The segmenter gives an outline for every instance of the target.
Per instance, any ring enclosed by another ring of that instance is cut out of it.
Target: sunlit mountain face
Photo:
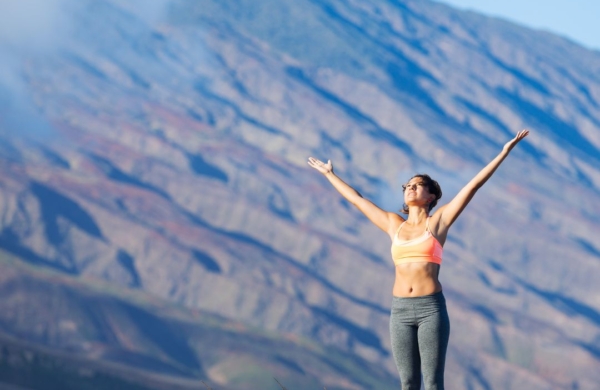
[[[51,0],[35,7],[9,0],[0,23],[0,127],[0,343],[6,352],[0,359],[0,379],[6,383],[35,388],[30,373],[51,383],[70,383],[155,388],[276,389],[344,389],[397,389],[400,383],[390,350],[388,324],[394,274],[389,238],[352,207],[306,161],[309,156],[332,160],[336,173],[365,196],[391,212],[402,208],[401,185],[415,173],[427,172],[442,185],[444,205],[523,127],[532,131],[479,192],[449,233],[440,278],[448,304],[452,325],[445,381],[450,389],[595,389],[600,380],[600,216],[600,55],[562,38],[425,0],[247,0],[97,1]]]

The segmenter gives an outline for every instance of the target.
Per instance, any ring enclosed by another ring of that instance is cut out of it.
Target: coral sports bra
[[[443,248],[437,239],[433,236],[429,230],[429,216],[426,222],[426,230],[422,235],[414,239],[405,241],[398,239],[398,234],[405,222],[400,225],[394,237],[391,249],[393,261],[396,265],[415,262],[432,262],[441,265],[442,260]]]

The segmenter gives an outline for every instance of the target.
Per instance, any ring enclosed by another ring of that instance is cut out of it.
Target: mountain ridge
[[[520,387],[533,388],[594,387],[598,358],[598,290],[592,281],[600,268],[595,240],[600,220],[591,213],[600,204],[598,159],[600,118],[594,111],[600,100],[600,53],[587,51],[563,39],[430,2],[408,1],[241,1],[236,8],[212,0],[164,2],[166,14],[150,18],[132,13],[131,3],[113,0],[100,5],[87,1],[67,11],[79,35],[61,43],[59,52],[23,55],[24,84],[42,121],[50,125],[53,137],[28,132],[18,137],[19,122],[0,121],[2,132],[0,248],[26,261],[72,275],[109,282],[117,289],[139,289],[143,294],[269,330],[308,338],[385,369],[385,382],[397,375],[388,348],[387,321],[393,273],[387,240],[305,163],[308,156],[332,159],[337,173],[365,195],[392,211],[400,209],[401,185],[414,171],[431,172],[444,188],[443,204],[478,171],[518,129],[533,124],[532,132],[477,195],[449,235],[441,275],[453,325],[448,361],[448,386],[460,388]],[[557,350],[574,357],[562,366],[555,365]],[[304,363],[282,356],[291,372]]]

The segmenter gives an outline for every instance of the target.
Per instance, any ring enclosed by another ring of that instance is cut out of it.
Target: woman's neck
[[[406,220],[407,223],[411,225],[418,225],[422,223],[429,215],[428,216],[428,212],[425,208],[417,207],[410,207],[409,210],[408,218]]]

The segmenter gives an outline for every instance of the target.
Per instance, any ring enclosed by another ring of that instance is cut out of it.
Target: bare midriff
[[[430,262],[413,262],[395,265],[396,272],[395,281],[393,289],[393,296],[402,297],[413,297],[433,294],[442,290],[442,286],[438,279],[440,265]]]

